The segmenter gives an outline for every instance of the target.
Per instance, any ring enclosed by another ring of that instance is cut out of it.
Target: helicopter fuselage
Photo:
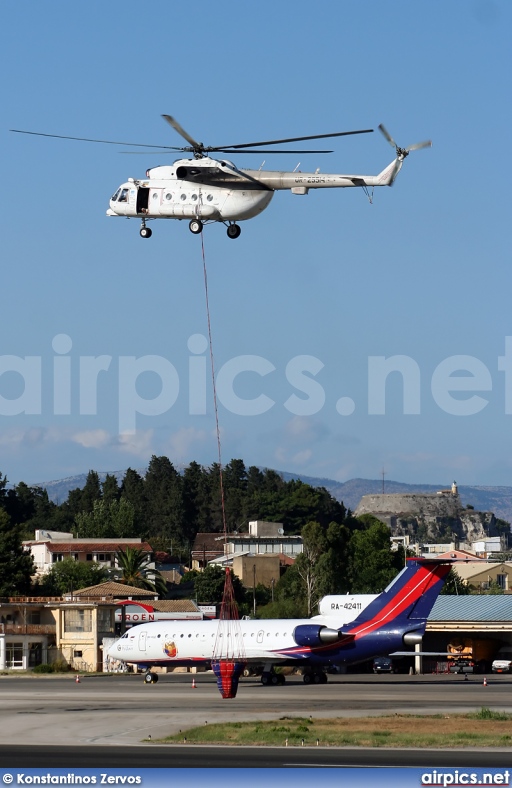
[[[268,207],[276,190],[288,190],[295,194],[306,195],[312,189],[330,188],[367,187],[390,185],[402,165],[403,158],[398,157],[377,175],[320,174],[318,170],[313,173],[240,169],[228,160],[217,160],[206,156],[195,160],[182,158],[167,166],[158,166],[147,170],[145,179],[130,179],[119,187],[111,199],[107,215],[141,219],[141,236],[150,238],[151,232],[146,226],[146,221],[154,219],[189,219],[192,233],[200,233],[205,222],[222,222],[228,224],[228,236],[236,238],[241,232],[236,222],[252,219]]]

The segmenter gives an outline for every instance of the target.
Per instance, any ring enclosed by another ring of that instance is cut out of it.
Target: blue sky
[[[151,240],[140,239],[138,222],[107,218],[108,199],[120,183],[174,157],[120,155],[116,147],[12,134],[9,129],[178,146],[181,140],[161,119],[162,112],[174,115],[192,136],[212,145],[367,128],[384,123],[401,146],[432,138],[433,148],[411,153],[393,188],[376,189],[372,206],[359,189],[312,191],[306,198],[280,191],[262,216],[242,224],[242,237],[232,242],[221,225],[207,227],[204,234],[216,369],[225,377],[219,403],[223,462],[237,456],[252,464],[343,481],[352,477],[378,478],[384,467],[388,478],[411,483],[511,484],[510,456],[512,361],[500,361],[512,330],[510,307],[509,173],[511,168],[510,40],[512,8],[505,0],[454,0],[450,3],[369,2],[217,3],[121,3],[20,2],[4,7],[1,55],[4,76],[2,147],[3,151],[2,307],[0,317],[0,471],[12,481],[39,482],[88,471],[144,467],[152,454],[166,454],[176,463],[217,461],[211,385],[207,376],[207,413],[190,413],[190,357],[200,368],[206,355],[197,336],[207,334],[200,239],[189,232],[186,222],[154,222]],[[330,156],[237,156],[236,166],[265,168],[348,173],[377,173],[393,159],[393,150],[378,132],[334,141]],[[80,398],[80,372],[84,357],[109,357],[109,368],[99,376],[96,413],[84,413]],[[174,369],[165,404],[159,374],[144,367]],[[266,411],[249,416],[252,399],[265,396]],[[232,394],[225,379],[231,369],[237,371]],[[134,418],[135,433],[123,433]]]

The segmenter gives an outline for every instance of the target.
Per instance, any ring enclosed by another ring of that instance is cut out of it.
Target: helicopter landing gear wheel
[[[143,238],[150,238],[152,234],[152,230],[144,225],[143,225],[140,230],[140,236]]]
[[[227,230],[227,234],[229,238],[235,239],[239,237],[241,233],[241,229],[238,225],[233,223],[228,226]]]
[[[194,234],[199,234],[202,232],[203,228],[203,224],[201,220],[197,219],[194,219],[190,221],[189,226],[190,231]]]

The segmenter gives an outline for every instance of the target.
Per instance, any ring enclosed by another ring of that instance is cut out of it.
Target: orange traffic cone
[[[76,683],[80,683],[80,679],[79,675],[76,675],[75,682]]]
[[[483,686],[486,687],[487,685],[487,681],[486,677],[484,677],[483,682]]]
[[[196,685],[195,678],[193,678],[191,687],[194,688],[196,688]]]

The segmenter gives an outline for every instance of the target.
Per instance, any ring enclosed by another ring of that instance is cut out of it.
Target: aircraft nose
[[[119,640],[112,644],[111,646],[108,650],[107,653],[108,657],[114,658],[118,658],[121,650],[120,648],[118,649]]]

